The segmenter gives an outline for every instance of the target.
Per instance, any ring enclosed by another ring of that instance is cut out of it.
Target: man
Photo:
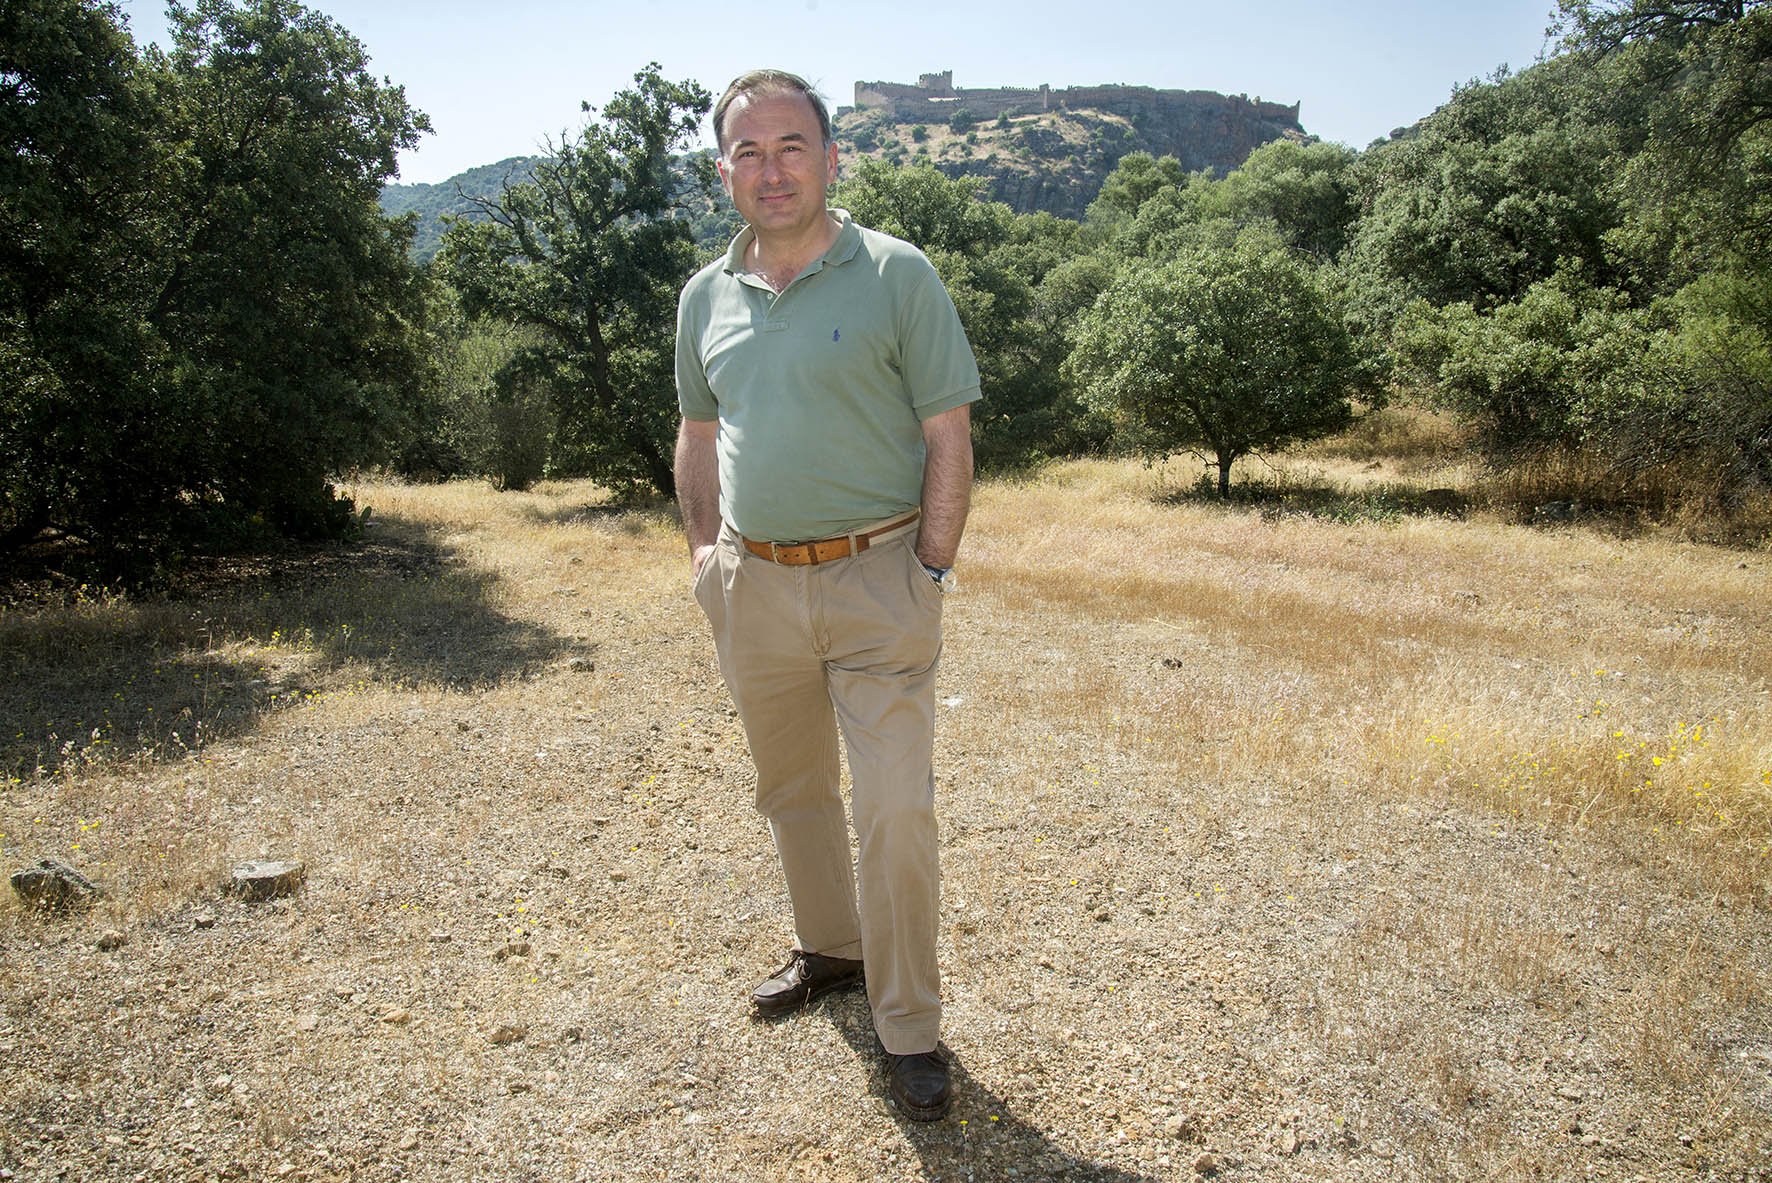
[[[952,1103],[947,1063],[939,1048],[938,869],[932,769],[933,679],[941,643],[940,612],[967,515],[972,475],[969,404],[980,396],[977,368],[952,303],[927,259],[907,243],[859,227],[825,200],[838,165],[827,109],[804,80],[768,69],[735,79],[713,111],[721,182],[747,224],[725,255],[688,281],[680,298],[675,369],[683,417],[674,461],[697,598],[712,626],[720,668],[745,726],[757,774],[756,804],[770,822],[795,916],[795,941],[787,964],[752,994],[761,1015],[785,1014],[832,989],[865,983],[895,1102],[915,1120],[938,1120]],[[859,856],[860,909],[839,782],[838,734],[848,751]]]

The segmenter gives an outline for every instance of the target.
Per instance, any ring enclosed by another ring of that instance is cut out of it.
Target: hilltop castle
[[[955,89],[952,70],[921,74],[916,86],[887,82],[855,82],[854,109],[881,111],[898,120],[945,120],[960,108],[981,119],[1032,114],[1056,110],[1091,108],[1133,119],[1150,116],[1181,117],[1192,123],[1203,117],[1239,122],[1256,121],[1298,126],[1300,106],[1249,100],[1246,95],[1227,96],[1209,91],[1187,91],[1116,85],[1054,89],[1045,84],[1035,88],[1001,88]]]
[[[1082,218],[1107,176],[1129,151],[1174,157],[1188,173],[1203,170],[1220,177],[1243,164],[1253,150],[1274,140],[1311,141],[1298,122],[1300,107],[1216,93],[1124,86],[957,89],[951,70],[922,75],[915,86],[886,82],[856,82],[853,106],[834,111],[836,129],[854,153],[929,164],[950,178],[973,177],[981,195],[1023,213],[1042,211],[1070,218]],[[944,131],[966,126],[965,135],[927,136],[931,125]],[[898,132],[910,124],[911,151]]]

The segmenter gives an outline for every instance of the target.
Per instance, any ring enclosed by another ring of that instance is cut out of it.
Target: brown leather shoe
[[[864,977],[862,960],[827,957],[795,948],[784,966],[757,987],[752,996],[754,1007],[759,1014],[772,1017],[788,1013],[805,1005],[821,994],[861,983]]]
[[[887,1053],[890,1095],[907,1117],[919,1121],[939,1120],[947,1114],[952,1104],[952,1094],[947,1059],[938,1047],[932,1052],[907,1055]]]

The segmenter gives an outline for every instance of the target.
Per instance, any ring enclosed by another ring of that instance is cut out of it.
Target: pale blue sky
[[[915,82],[919,73],[952,69],[957,87],[1122,84],[1216,91],[1302,105],[1300,121],[1309,133],[1358,148],[1434,110],[1458,85],[1507,65],[1523,70],[1540,56],[1555,0],[1279,0],[1247,5],[1088,0],[1003,2],[999,0],[784,0],[768,6],[641,0],[623,2],[322,0],[312,3],[355,35],[371,55],[373,71],[405,86],[410,102],[430,116],[435,132],[402,158],[402,182],[438,182],[470,167],[541,150],[543,137],[579,127],[581,100],[600,104],[654,59],[671,79],[692,78],[716,94],[732,76],[763,64],[793,70],[812,79],[836,106],[851,104],[856,80]],[[121,0],[139,42],[166,42],[163,0]]]

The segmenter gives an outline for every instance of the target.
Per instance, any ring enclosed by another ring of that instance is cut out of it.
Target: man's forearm
[[[685,419],[680,427],[674,458],[674,474],[681,514],[694,565],[698,570],[703,552],[714,545],[720,528],[717,447],[717,423]]]
[[[925,565],[942,568],[953,567],[968,514],[973,473],[969,406],[963,406],[926,419],[923,426],[927,454],[923,480],[917,556]]]

